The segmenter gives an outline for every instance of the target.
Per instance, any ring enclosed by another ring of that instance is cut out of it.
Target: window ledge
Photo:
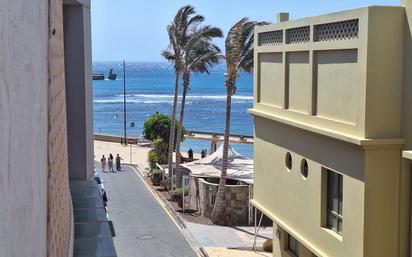
[[[322,227],[322,230],[329,234],[341,242],[343,242],[343,236],[332,230],[328,228],[324,227]]]
[[[283,251],[285,255],[285,257],[296,257],[298,256],[291,251],[292,250],[287,249],[283,250]]]
[[[408,150],[410,151],[403,151],[402,155],[404,159],[405,158],[411,160],[412,160],[412,150]]]

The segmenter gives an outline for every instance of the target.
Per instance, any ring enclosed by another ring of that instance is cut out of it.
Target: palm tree
[[[204,17],[196,14],[194,7],[188,5],[179,9],[172,22],[167,28],[168,36],[170,42],[169,49],[162,52],[162,56],[167,60],[173,63],[175,74],[175,88],[171,119],[171,125],[168,149],[168,164],[169,176],[173,178],[173,154],[175,143],[176,115],[177,105],[178,99],[179,81],[182,71],[183,50],[185,45],[187,44],[187,39],[186,35],[192,31],[197,27],[199,23],[203,22]],[[172,188],[173,186],[173,179],[172,180]]]
[[[209,74],[209,69],[218,63],[222,57],[220,53],[220,49],[214,44],[212,42],[213,38],[219,37],[223,37],[223,33],[220,29],[215,27],[206,26],[201,28],[190,35],[187,46],[184,50],[184,56],[182,65],[183,67],[183,89],[180,114],[179,123],[183,124],[184,117],[186,96],[189,89],[191,72],[198,73],[205,73]],[[181,187],[182,181],[180,169],[181,156],[180,153],[180,143],[179,139],[176,143],[176,171],[177,181],[176,183],[177,187]],[[182,126],[178,126],[177,138],[181,138],[182,130]]]
[[[223,149],[223,159],[222,170],[216,199],[211,218],[212,222],[216,224],[226,224],[230,222],[226,217],[225,208],[225,193],[228,159],[229,137],[230,130],[231,102],[232,97],[236,92],[236,81],[242,71],[250,74],[253,70],[254,55],[253,51],[254,39],[254,26],[266,23],[262,23],[254,21],[249,21],[248,18],[241,18],[230,30],[225,41],[225,56],[227,69],[225,86],[227,95],[226,102],[226,116]]]

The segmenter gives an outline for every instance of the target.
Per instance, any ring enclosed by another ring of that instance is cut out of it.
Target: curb
[[[209,257],[208,253],[207,252],[204,248],[205,247],[200,247],[199,250],[202,256],[203,257]]]
[[[158,194],[156,191],[156,193],[159,197],[163,201],[167,208],[173,215],[177,220],[182,227],[182,228],[186,229],[187,228],[186,224],[184,220],[179,213],[177,213],[166,198],[161,194]]]
[[[161,199],[167,210],[172,216],[179,225],[180,227],[180,229],[186,229],[187,227],[184,220],[173,208],[167,200],[168,199],[165,199],[163,195],[159,194],[155,189],[144,180],[144,176],[141,170],[140,171],[140,167],[133,165],[127,165],[130,167],[136,170],[143,181],[145,181],[145,183],[144,183],[147,188],[158,197]]]
[[[189,229],[188,230],[184,220],[174,209],[163,195],[158,193],[153,187],[144,180],[144,176],[140,169],[139,165],[126,165],[133,169],[143,182],[147,189],[153,193],[164,205],[165,212],[167,211],[178,227],[181,231],[183,236],[192,248],[197,255],[203,257],[209,257],[207,251],[202,247],[197,245],[197,240],[194,238]],[[196,241],[196,245],[192,244]]]

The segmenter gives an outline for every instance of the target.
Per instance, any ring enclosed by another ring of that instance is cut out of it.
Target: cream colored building
[[[373,6],[319,16],[290,21],[286,13],[278,14],[278,23],[257,28],[255,35],[255,60],[254,107],[248,111],[254,116],[255,130],[255,142],[254,205],[274,221],[274,257],[293,257],[405,257],[410,256],[411,166],[407,158],[412,159],[412,139],[412,44],[410,27],[412,23],[412,1],[408,0],[397,6]]]

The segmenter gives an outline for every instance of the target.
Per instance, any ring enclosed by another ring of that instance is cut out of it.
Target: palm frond
[[[168,50],[163,50],[161,54],[164,58],[168,61],[174,62],[176,58],[176,57],[173,53]]]
[[[253,62],[254,30],[256,26],[268,24],[264,22],[249,21],[248,18],[243,18],[235,24],[230,30],[227,37],[225,42],[226,58],[229,76],[235,77],[239,75],[239,71],[252,72],[253,68]]]

